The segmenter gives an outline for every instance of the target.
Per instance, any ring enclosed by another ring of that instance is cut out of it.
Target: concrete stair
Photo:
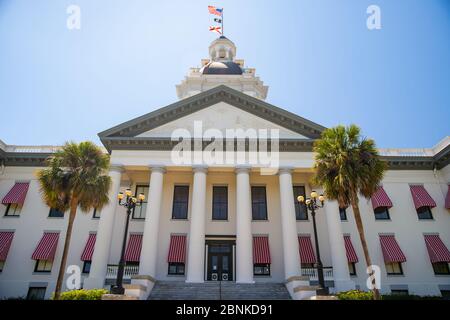
[[[157,281],[150,294],[149,300],[290,300],[291,298],[284,284],[280,283],[266,283],[244,284],[239,284],[232,282],[222,282],[188,283],[177,281]]]

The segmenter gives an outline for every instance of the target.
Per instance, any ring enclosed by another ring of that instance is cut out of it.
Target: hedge
[[[101,300],[102,295],[107,293],[109,292],[105,289],[93,289],[89,290],[79,289],[81,290],[76,290],[66,291],[61,293],[60,300]]]
[[[350,290],[345,292],[338,292],[337,296],[339,300],[373,300],[373,292],[371,291]],[[440,296],[423,296],[404,294],[406,295],[398,294],[386,294],[381,296],[381,300],[440,300],[444,299]]]

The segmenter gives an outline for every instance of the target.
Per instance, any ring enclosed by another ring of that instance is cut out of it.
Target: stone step
[[[284,284],[280,283],[266,283],[244,284],[237,284],[233,282],[223,282],[187,283],[179,281],[158,281],[155,285],[149,297],[150,300],[289,300],[290,296]]]

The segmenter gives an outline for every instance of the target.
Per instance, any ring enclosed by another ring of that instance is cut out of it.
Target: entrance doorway
[[[235,243],[234,241],[220,240],[212,240],[206,242],[207,248],[207,275],[206,280],[211,281],[233,281],[233,273],[234,266],[233,262],[234,250],[233,250]]]

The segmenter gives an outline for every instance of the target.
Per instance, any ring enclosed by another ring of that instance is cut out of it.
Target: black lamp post
[[[297,200],[306,207],[307,210],[311,211],[313,222],[314,235],[316,251],[317,255],[317,267],[319,287],[321,287],[317,291],[317,295],[326,295],[329,293],[328,289],[325,285],[323,270],[323,265],[321,260],[318,239],[317,231],[316,222],[315,218],[316,210],[320,208],[323,208],[324,204],[325,198],[322,194],[320,195],[315,191],[311,191],[311,198],[306,199],[302,196],[298,196]]]
[[[116,285],[112,287],[111,292],[113,294],[124,294],[125,290],[123,287],[123,278],[125,266],[125,256],[126,238],[127,238],[129,222],[131,213],[133,212],[136,206],[141,206],[144,199],[145,199],[145,195],[142,193],[139,194],[138,198],[132,197],[132,193],[130,189],[126,189],[125,194],[121,191],[118,195],[119,206],[123,206],[127,209],[126,213],[127,213],[123,240],[121,252],[121,256],[118,268],[117,276],[116,281]]]

